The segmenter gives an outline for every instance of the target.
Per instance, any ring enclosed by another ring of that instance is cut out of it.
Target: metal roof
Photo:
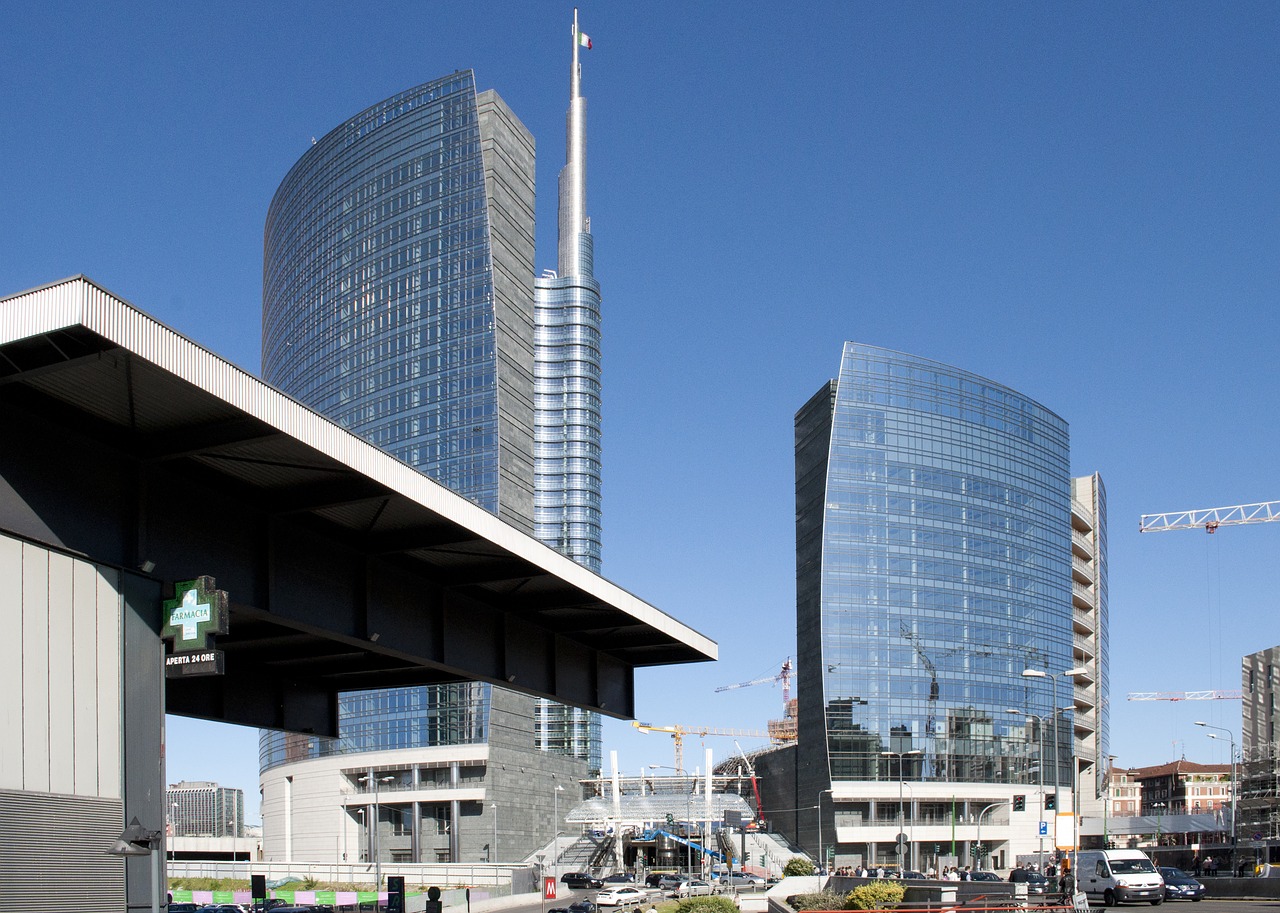
[[[715,660],[716,643],[658,609],[577,564],[104,290],[82,275],[0,300],[0,426],[8,430],[0,459],[0,528],[127,569],[155,560],[157,576],[172,582],[193,571],[234,579],[231,633],[219,639],[230,671],[240,658],[259,675],[304,677],[327,692],[441,681],[481,679],[622,717],[633,715],[633,667]],[[243,532],[212,530],[182,544],[183,528],[163,517],[163,499],[190,490]],[[94,528],[124,523],[122,507],[135,495],[145,515],[129,533],[113,538]],[[314,575],[310,596],[320,606],[314,617],[290,601],[290,587],[304,587]],[[40,478],[60,469],[61,481],[54,483]],[[423,606],[404,605],[419,593]]]

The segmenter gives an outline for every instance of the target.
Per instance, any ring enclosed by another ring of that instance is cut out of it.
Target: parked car
[[[901,877],[905,879],[926,879],[926,875],[922,872],[911,870],[903,872]]]
[[[172,913],[195,913],[200,909],[200,905],[192,902],[173,902],[168,905],[167,909]]]
[[[601,880],[606,884],[614,883],[619,884],[635,884],[635,878],[631,873],[623,872],[616,872],[605,877]]]
[[[742,886],[754,888],[765,885],[765,879],[758,875],[740,872],[735,872],[722,875],[719,880],[722,886],[731,886],[735,887]]]
[[[597,889],[603,887],[603,883],[601,879],[596,878],[585,872],[570,872],[562,875],[561,882],[571,888],[584,888]]]
[[[642,902],[648,898],[648,892],[635,886],[621,885],[600,891],[595,898],[595,903],[601,906],[620,906],[638,903]]]
[[[654,888],[658,888],[662,879],[666,877],[675,877],[672,873],[662,872],[650,872],[646,877],[644,882],[647,887]]]
[[[984,881],[1001,882],[1004,880],[1000,876],[993,872],[985,871],[974,871],[970,873],[970,881]]]
[[[1205,886],[1195,878],[1179,868],[1173,867],[1160,867],[1159,870],[1165,882],[1165,900],[1184,899],[1200,902],[1205,893]]]
[[[657,887],[664,891],[669,891],[673,890],[686,880],[686,876],[672,873],[661,874],[658,880]]]
[[[715,890],[711,884],[703,880],[695,879],[681,880],[669,893],[669,897],[682,898],[696,896],[708,896],[713,894]]]

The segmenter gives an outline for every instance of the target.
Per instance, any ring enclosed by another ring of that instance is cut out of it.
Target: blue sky
[[[1070,422],[1074,473],[1102,472],[1110,497],[1112,750],[1125,765],[1229,759],[1193,720],[1239,729],[1238,703],[1127,703],[1128,691],[1239,688],[1239,656],[1280,643],[1275,611],[1280,524],[1139,536],[1140,513],[1276,499],[1280,262],[1280,5],[1272,3],[810,3],[585,3],[580,22],[596,46],[582,58],[589,109],[589,203],[605,310],[605,575],[720,642],[719,663],[637,673],[637,715],[649,722],[759,729],[782,708],[780,689],[761,686],[716,694],[715,687],[768,674],[794,653],[792,414],[836,369],[844,339],[896,348],[976,371],[1033,397]],[[517,3],[9,3],[0,37],[0,250],[0,295],[81,272],[216,352],[255,372],[259,364],[262,228],[271,193],[311,141],[369,103],[465,66],[503,96],[538,138],[538,270],[555,265],[555,179],[563,158],[571,5]],[[256,733],[172,719],[169,736],[169,779],[211,779],[244,788],[256,813]],[[670,739],[609,721],[605,741],[627,771],[672,762]],[[732,739],[707,739],[718,759],[733,750]],[[689,739],[686,766],[701,764],[701,743]]]

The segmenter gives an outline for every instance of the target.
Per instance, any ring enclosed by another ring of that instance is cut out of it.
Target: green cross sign
[[[174,598],[163,601],[163,624],[161,636],[172,640],[174,653],[207,650],[211,648],[213,635],[227,633],[228,599],[226,592],[216,589],[214,577],[203,576],[193,580],[174,583]]]

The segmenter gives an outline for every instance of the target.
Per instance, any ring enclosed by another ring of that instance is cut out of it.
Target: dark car
[[[1049,879],[1044,875],[1038,872],[1028,872],[1026,878],[1027,890],[1029,895],[1044,895],[1052,890],[1056,891],[1056,882],[1051,888],[1049,884]]]
[[[652,872],[647,875],[644,882],[647,887],[654,888],[660,887],[661,880],[665,877],[670,877],[672,873]]]
[[[909,870],[902,873],[901,877],[904,879],[926,879],[927,876],[922,872],[913,870]]]
[[[969,881],[990,881],[999,882],[1004,881],[996,873],[987,871],[974,871],[970,873]]]
[[[571,904],[568,908],[568,913],[597,913],[598,908],[596,904],[591,901],[585,900],[580,900]]]
[[[607,884],[611,883],[632,884],[636,883],[633,875],[625,872],[616,872],[603,878],[602,881]]]
[[[1165,884],[1165,900],[1186,899],[1199,902],[1205,894],[1205,887],[1201,882],[1181,869],[1174,867],[1160,867],[1159,870]]]
[[[190,902],[171,902],[167,908],[170,913],[195,913],[200,909],[200,905]]]
[[[595,878],[588,873],[582,872],[571,872],[564,874],[561,878],[561,882],[571,888],[584,888],[597,889],[603,887],[602,880]]]

